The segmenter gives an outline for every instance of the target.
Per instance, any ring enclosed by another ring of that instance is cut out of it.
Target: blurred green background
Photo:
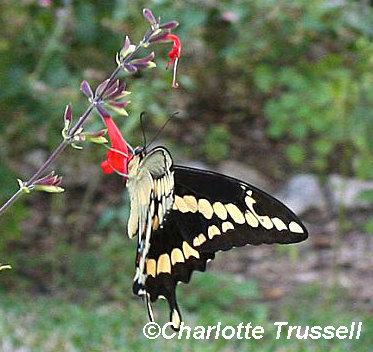
[[[148,7],[164,21],[177,20],[181,25],[175,32],[183,41],[183,51],[179,72],[180,89],[171,90],[171,72],[164,70],[170,45],[155,45],[157,68],[125,77],[132,95],[127,117],[116,120],[132,146],[143,143],[138,116],[146,111],[146,133],[150,139],[173,111],[181,112],[169,124],[160,138],[172,151],[177,160],[197,160],[213,168],[228,160],[240,160],[265,174],[274,185],[283,184],[294,173],[312,173],[324,180],[332,173],[363,180],[373,180],[373,9],[369,1],[243,0],[222,1],[212,0],[96,1],[0,0],[0,201],[5,201],[17,188],[16,178],[27,179],[60,142],[64,107],[71,101],[75,118],[84,112],[87,102],[79,90],[79,83],[86,78],[94,88],[115,68],[114,58],[126,34],[137,43],[149,24],[142,18],[142,7]],[[168,349],[179,351],[246,351],[251,348],[267,351],[320,351],[371,350],[373,335],[372,299],[358,300],[335,281],[342,269],[332,259],[326,281],[320,270],[315,280],[291,287],[290,294],[268,293],[260,275],[240,281],[232,263],[251,256],[249,247],[219,256],[217,266],[207,273],[194,275],[191,284],[178,286],[179,299],[187,325],[238,325],[241,321],[263,326],[266,332],[262,340],[146,340],[141,331],[148,318],[144,304],[131,294],[136,243],[126,237],[128,202],[120,177],[103,176],[98,164],[105,158],[105,149],[87,144],[82,151],[67,149],[53,168],[64,177],[65,193],[59,195],[33,194],[18,201],[0,220],[0,263],[10,263],[14,268],[0,273],[0,351],[142,351]],[[275,339],[274,321],[289,321],[291,325],[350,325],[352,321],[364,321],[360,340],[319,340]],[[335,255],[352,230],[361,234],[367,249],[373,230],[373,221],[366,213],[353,229],[345,210],[339,209],[331,216],[336,227],[330,252]],[[305,246],[271,247],[271,264],[285,260],[295,267],[301,266],[303,255],[317,250],[310,237]],[[158,302],[155,308],[161,324],[168,314],[165,302]],[[310,213],[307,220],[315,230],[322,218]],[[97,115],[88,124],[94,131],[103,127]],[[269,284],[274,285],[288,274],[284,268]],[[373,193],[364,194],[367,201],[373,203]],[[216,269],[233,266],[222,274]]]

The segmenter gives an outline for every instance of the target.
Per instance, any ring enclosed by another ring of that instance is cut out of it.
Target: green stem
[[[7,202],[3,204],[0,209],[0,215],[5,212],[5,210],[11,206],[23,193],[23,191],[24,190],[20,189],[15,193],[13,194],[11,198],[6,201]]]

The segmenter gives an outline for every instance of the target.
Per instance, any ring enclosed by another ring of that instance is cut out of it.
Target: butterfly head
[[[137,146],[134,150],[134,152],[133,150],[134,155],[140,155],[144,154],[146,148],[141,146]]]
[[[133,153],[129,161],[128,166],[129,175],[132,175],[137,173],[137,171],[139,168],[140,163],[144,158],[147,153],[146,148],[145,146],[137,146],[137,147],[133,149]]]
[[[138,146],[134,149],[133,154],[133,155],[138,157],[139,159],[143,159],[146,154],[147,150],[146,152],[146,146]]]

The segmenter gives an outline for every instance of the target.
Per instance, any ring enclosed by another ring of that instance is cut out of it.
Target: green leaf
[[[366,232],[372,234],[373,232],[373,217],[371,217],[369,221],[365,224],[364,228]]]
[[[208,132],[205,142],[204,147],[205,152],[208,158],[213,162],[218,162],[226,158],[229,153],[228,144],[230,137],[230,133],[226,129],[226,127],[221,125],[222,126],[215,126],[211,128]]]
[[[333,143],[331,140],[325,139],[318,139],[313,143],[313,147],[316,153],[320,155],[329,155],[333,149],[334,144]]]
[[[275,78],[276,78],[270,67],[266,66],[262,65],[264,66],[260,66],[255,70],[254,75],[254,82],[259,89],[263,92],[265,93],[269,93],[273,88],[275,82]]]
[[[298,144],[291,144],[286,148],[285,152],[289,160],[294,164],[300,164],[303,162],[304,162],[306,156],[304,147]]]

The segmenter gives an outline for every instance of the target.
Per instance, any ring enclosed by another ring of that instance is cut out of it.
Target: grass
[[[264,329],[263,339],[258,340],[220,339],[198,340],[182,338],[147,340],[142,333],[142,329],[147,320],[145,308],[142,301],[130,296],[123,302],[116,301],[96,303],[88,300],[78,304],[61,298],[4,293],[0,293],[0,350],[5,352],[12,351],[43,351],[47,352],[62,351],[76,352],[85,351],[157,351],[161,350],[188,351],[245,351],[249,350],[272,351],[370,351],[373,344],[373,316],[366,312],[351,309],[343,291],[326,291],[316,284],[304,286],[290,297],[281,302],[260,302],[260,292],[254,282],[238,283],[230,276],[207,273],[196,276],[190,285],[179,287],[181,303],[184,315],[185,323],[193,328],[200,325],[205,327],[222,322],[222,327],[229,325],[236,327],[242,321],[245,325],[251,321],[252,326],[261,325]],[[363,321],[363,329],[359,340],[318,339],[298,340],[294,337],[288,340],[284,334],[280,339],[276,340],[276,321],[288,321],[289,325],[350,326],[352,321]],[[162,300],[156,304],[156,315],[158,323],[164,324],[168,316],[168,305]]]

